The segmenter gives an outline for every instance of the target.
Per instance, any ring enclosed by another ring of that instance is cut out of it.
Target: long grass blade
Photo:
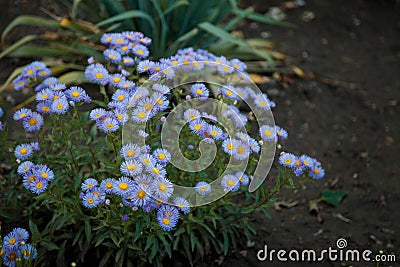
[[[4,50],[0,53],[0,59],[8,55],[12,52],[18,48],[31,41],[40,38],[36,35],[27,35],[19,40],[15,43]]]
[[[7,26],[2,33],[1,38],[1,42],[4,43],[4,40],[6,36],[11,30],[17,26],[22,25],[30,26],[34,26],[50,28],[61,28],[60,24],[57,21],[36,16],[30,15],[23,15],[16,18],[9,24]]]
[[[123,21],[127,19],[138,18],[142,18],[148,21],[148,22],[152,28],[155,28],[155,24],[153,20],[149,15],[144,12],[137,10],[132,10],[117,15],[109,18],[109,19],[104,20],[96,24],[97,27],[101,27],[115,22]]]

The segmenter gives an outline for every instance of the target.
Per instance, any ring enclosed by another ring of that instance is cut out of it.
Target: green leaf
[[[30,219],[29,222],[29,227],[31,234],[32,232],[32,237],[38,237],[40,234],[36,225],[37,224],[34,224]]]
[[[203,22],[198,25],[199,28],[210,33],[211,34],[222,39],[232,43],[235,44],[242,46],[247,46],[247,44],[245,41],[238,39],[233,36],[228,32],[208,22]]]
[[[0,53],[0,59],[7,55],[8,55],[15,50],[25,44],[31,41],[40,38],[36,35],[27,35],[22,38],[7,48]]]
[[[55,28],[61,28],[61,27],[57,21],[40,17],[31,15],[21,15],[13,20],[4,30],[1,36],[1,39],[2,43],[3,43],[6,36],[13,28],[19,25],[34,26],[40,27]]]
[[[267,207],[263,207],[262,210],[268,219],[271,219],[271,215]]]
[[[60,248],[55,244],[50,241],[44,240],[45,241],[41,241],[40,244],[40,245],[48,249],[49,250],[59,250]]]
[[[149,235],[147,238],[146,244],[144,250],[145,251],[149,249],[153,243],[154,237],[153,235]]]
[[[120,14],[114,16],[100,22],[96,24],[97,27],[101,27],[112,23],[128,19],[135,18],[142,18],[148,21],[151,27],[154,28],[155,28],[155,24],[152,18],[147,14],[146,13],[139,10],[129,10],[131,11],[124,12]]]
[[[346,192],[340,191],[334,191],[325,190],[322,194],[322,200],[336,207],[337,206],[339,205],[342,200],[346,195]]]
[[[14,78],[15,78],[21,73],[25,66],[21,66],[23,67],[16,68],[8,78],[4,84],[0,87],[0,93],[11,83]]]
[[[68,85],[73,84],[79,84],[83,83],[88,82],[85,76],[83,71],[71,71],[73,72],[69,72],[63,75],[58,78],[60,82]]]
[[[89,239],[91,235],[91,227],[89,219],[85,219],[84,224],[85,222],[85,234],[87,239]]]
[[[273,25],[277,25],[289,27],[294,27],[295,25],[291,23],[274,19],[270,17],[260,14],[253,12],[248,13],[246,12],[245,17],[252,20],[256,21]],[[239,9],[237,10],[237,14],[242,15],[244,12],[245,14],[245,10]]]
[[[99,265],[99,267],[107,266],[106,265],[106,264],[108,260],[114,251],[112,250],[111,250],[107,251],[107,252],[102,259]]]
[[[223,243],[224,255],[227,255],[229,248],[229,237],[227,233],[227,231],[223,231],[223,241],[224,241]]]
[[[164,14],[165,16],[169,13],[173,11],[179,7],[184,6],[190,5],[188,4],[190,3],[186,0],[182,0],[178,1],[174,3],[164,11]]]
[[[10,52],[10,56],[17,57],[47,57],[45,56],[54,57],[65,56],[70,54],[69,52],[59,48],[49,47],[48,47],[41,45],[30,44],[26,44],[26,45],[19,47],[14,51]]]
[[[151,261],[156,255],[158,251],[159,247],[158,243],[158,239],[154,239],[153,246],[150,256]]]
[[[78,13],[78,9],[79,3],[83,0],[73,0],[73,2],[71,10],[71,16],[72,20],[75,20],[76,19],[77,11]]]

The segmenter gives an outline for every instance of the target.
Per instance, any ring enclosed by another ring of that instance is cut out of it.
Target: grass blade
[[[54,28],[61,28],[61,27],[57,21],[36,16],[30,15],[23,15],[14,19],[4,30],[1,36],[1,41],[3,45],[4,41],[4,40],[7,34],[15,27],[20,25],[33,26],[41,27]]]
[[[130,10],[132,11],[127,11],[109,18],[100,22],[95,25],[98,27],[99,27],[110,24],[116,22],[122,21],[127,19],[136,18],[142,18],[148,21],[151,27],[154,28],[155,26],[155,24],[152,18],[147,14],[146,13],[139,10]]]
[[[36,35],[27,35],[19,40],[15,43],[4,50],[0,53],[0,59],[8,55],[12,52],[18,48],[31,41],[40,38]]]
[[[238,39],[233,36],[228,32],[208,22],[203,22],[198,25],[199,28],[215,36],[219,37],[219,38],[240,46],[247,46],[247,44],[245,41]]]
[[[284,21],[277,20],[267,16],[253,12],[246,14],[245,17],[251,20],[252,20],[273,25],[277,25],[289,27],[295,27],[295,25],[291,23]],[[246,10],[238,9],[237,12],[237,14],[242,15],[245,11]]]

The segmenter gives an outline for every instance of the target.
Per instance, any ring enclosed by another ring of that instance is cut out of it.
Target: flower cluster
[[[17,265],[17,261],[21,261],[24,263],[31,263],[33,259],[37,258],[37,250],[33,245],[26,243],[29,238],[29,234],[27,230],[22,228],[14,228],[11,232],[6,235],[3,239],[2,248],[0,245],[1,253],[4,265],[9,267],[13,267]]]
[[[167,119],[164,115],[169,106],[172,97],[171,88],[159,82],[178,78],[181,73],[196,73],[203,70],[217,73],[227,78],[235,75],[241,80],[248,80],[249,76],[246,72],[246,65],[238,59],[229,60],[222,56],[218,57],[207,51],[190,48],[179,50],[176,55],[156,61],[148,60],[149,52],[146,46],[152,43],[150,39],[137,32],[107,33],[101,38],[101,42],[109,47],[103,52],[107,62],[107,67],[90,59],[84,74],[88,80],[99,85],[104,90],[112,90],[111,101],[106,103],[108,108],[95,108],[90,113],[90,119],[94,121],[99,129],[106,133],[119,131],[127,122],[137,125],[144,125],[156,116],[163,122]],[[179,197],[173,199],[174,185],[169,179],[166,167],[171,157],[170,152],[164,149],[146,146],[130,143],[122,147],[120,154],[124,160],[120,166],[121,178],[109,178],[99,181],[93,178],[86,179],[82,184],[81,201],[86,208],[93,208],[107,202],[107,195],[115,195],[121,198],[122,205],[136,209],[141,207],[146,213],[156,209],[157,221],[162,229],[167,230],[174,228],[179,218],[179,210],[185,214],[191,210],[189,200]],[[191,107],[183,111],[182,116],[190,132],[207,142],[217,144],[227,154],[239,161],[248,160],[252,154],[258,154],[261,149],[260,145],[267,142],[273,143],[288,138],[287,130],[275,125],[260,125],[258,141],[245,132],[249,117],[240,111],[237,104],[244,102],[253,106],[261,112],[270,111],[276,104],[264,93],[256,93],[248,86],[238,86],[231,81],[216,89],[203,83],[199,82],[183,86],[178,97],[183,97],[187,100],[195,98],[202,100],[213,97],[223,100],[230,107],[221,115],[236,127],[233,138],[221,127],[216,117]],[[220,184],[210,184],[206,181],[198,181],[194,189],[200,197],[210,194],[216,185],[225,192],[234,192],[249,184],[249,178],[243,171],[225,174],[221,178]],[[311,161],[308,168],[302,160],[301,166],[294,168],[296,176],[307,170],[312,177],[320,179],[323,175],[323,169],[317,161]],[[133,81],[139,81],[138,77],[148,75],[150,83],[145,85]],[[145,139],[148,135],[142,127],[137,134]],[[118,67],[112,68],[113,63]],[[187,96],[181,93],[188,92]]]
[[[93,208],[106,202],[106,195],[115,195],[120,197],[123,205],[134,209],[143,208],[144,211],[149,212],[156,209],[158,221],[164,230],[171,230],[176,224],[179,218],[179,211],[186,214],[190,211],[190,206],[188,201],[182,198],[174,198],[174,206],[165,204],[172,194],[173,190],[172,184],[167,177],[167,173],[165,167],[171,156],[167,150],[163,149],[156,149],[150,155],[148,146],[142,147],[132,144],[125,144],[120,151],[121,156],[124,160],[120,167],[120,171],[124,175],[117,179],[112,178],[108,178],[100,182],[93,178],[86,179],[81,185],[82,191],[81,197],[83,205],[88,208]]]
[[[303,156],[298,157],[291,153],[283,152],[279,158],[279,163],[283,166],[292,169],[295,175],[298,176],[302,175],[304,173],[308,173],[308,175],[315,179],[320,179],[326,174],[320,162],[317,160],[306,155],[301,155]]]
[[[40,147],[38,142],[27,143],[18,145],[14,150],[14,154],[17,160],[20,164],[17,170],[17,173],[22,176],[23,186],[28,190],[36,194],[40,194],[45,191],[48,187],[49,183],[54,179],[54,173],[47,165],[41,164],[36,165],[30,161],[25,161],[33,155],[34,151],[39,151]]]
[[[35,132],[41,129],[44,123],[43,114],[53,114],[61,115],[66,113],[70,106],[75,106],[75,103],[83,102],[87,103],[91,102],[91,99],[83,89],[77,86],[73,86],[69,88],[64,84],[60,83],[58,79],[54,77],[50,77],[52,71],[42,62],[33,62],[24,68],[19,76],[17,76],[13,81],[15,90],[18,90],[35,85],[34,89],[37,93],[35,98],[37,103],[35,112],[27,108],[23,108],[15,112],[13,118],[17,121],[21,121],[25,130],[29,132]]]
[[[16,77],[13,81],[14,89],[18,91],[19,91],[29,86],[30,83],[47,78],[51,75],[51,71],[43,62],[35,61],[26,66],[22,71],[21,74]]]
[[[30,161],[23,161],[19,166],[17,170],[18,174],[22,176],[23,184],[25,188],[33,193],[37,194],[41,194],[48,188],[49,184],[54,178],[54,174],[52,170],[48,166],[44,164],[35,164]]]

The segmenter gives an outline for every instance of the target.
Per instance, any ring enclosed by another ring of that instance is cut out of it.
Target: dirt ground
[[[277,104],[274,113],[276,123],[288,129],[289,137],[282,149],[298,154],[307,153],[320,159],[327,171],[324,180],[317,181],[296,192],[286,191],[279,195],[279,201],[298,202],[296,206],[278,211],[271,207],[272,218],[268,219],[261,213],[253,218],[258,232],[254,247],[243,246],[224,259],[223,266],[306,266],[306,263],[257,261],[256,252],[267,244],[269,249],[312,249],[321,250],[330,247],[336,248],[336,239],[346,238],[348,249],[370,249],[375,255],[381,249],[385,254],[396,253],[397,263],[385,263],[380,266],[400,266],[400,230],[398,221],[400,217],[399,149],[400,123],[398,116],[400,109],[400,4],[388,1],[324,1],[306,1],[305,6],[285,11],[288,21],[296,24],[297,28],[289,29],[253,24],[246,26],[245,36],[252,37],[270,35],[271,39],[281,44],[278,50],[292,57],[293,63],[308,73],[315,73],[320,81],[296,79],[286,87],[280,84],[260,86]],[[345,199],[335,208],[325,203],[320,203],[322,223],[317,222],[317,217],[309,213],[309,200],[320,198],[323,189],[347,192]],[[379,266],[376,262],[361,262],[341,263],[337,261],[311,264],[315,266]],[[267,12],[264,1],[254,1],[257,11]],[[314,14],[314,20],[304,21],[306,15]],[[352,221],[346,222],[340,219],[340,215]]]
[[[349,249],[370,249],[375,254],[382,249],[385,254],[396,253],[397,263],[386,263],[382,264],[362,262],[342,263],[338,261],[311,264],[315,266],[400,266],[400,229],[398,221],[400,217],[400,194],[398,144],[400,136],[400,122],[397,116],[400,110],[400,4],[394,1],[364,0],[348,1],[344,0],[328,1],[309,0],[301,7],[284,11],[288,21],[298,25],[293,29],[267,26],[254,23],[241,26],[247,37],[257,37],[270,35],[271,39],[280,43],[278,50],[292,57],[293,63],[308,73],[315,73],[318,80],[302,79],[292,79],[285,87],[281,83],[260,85],[278,105],[274,111],[276,123],[289,131],[289,138],[283,145],[284,150],[297,154],[306,153],[319,159],[325,167],[326,175],[323,180],[313,182],[295,192],[288,190],[278,196],[280,201],[299,202],[293,208],[279,210],[270,209],[272,218],[268,219],[262,213],[254,215],[254,222],[258,231],[254,245],[249,247],[245,242],[227,256],[209,260],[207,265],[238,266],[305,266],[309,263],[299,263],[259,262],[256,256],[257,251],[267,245],[269,249],[314,249],[318,251],[331,247],[336,248],[336,239],[345,238]],[[319,203],[321,223],[309,211],[309,201],[320,197],[325,189],[346,192],[346,196],[336,208],[324,203]],[[268,8],[263,0],[245,1],[254,4],[259,12],[265,13]],[[3,60],[0,69],[4,74],[10,71]],[[5,22],[19,14],[8,14],[1,19]],[[4,7],[14,10],[10,3]],[[305,21],[304,17],[309,18],[314,16],[310,21]],[[283,1],[272,1],[274,5]],[[271,176],[269,183],[273,183]]]

